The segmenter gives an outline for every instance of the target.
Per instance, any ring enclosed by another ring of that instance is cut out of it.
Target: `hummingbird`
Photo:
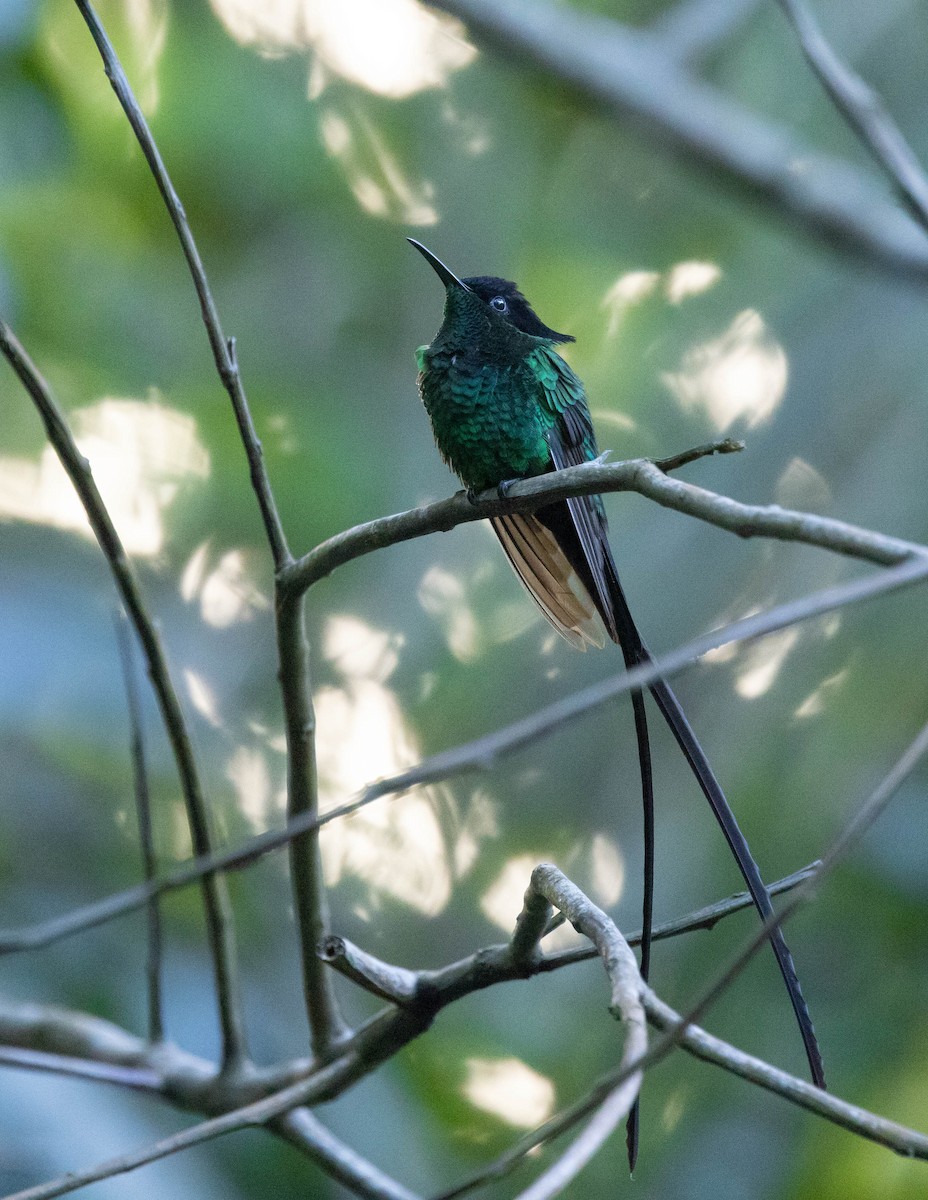
[[[428,414],[439,452],[471,496],[493,487],[503,499],[510,483],[597,459],[599,451],[583,384],[556,348],[575,339],[544,325],[515,283],[495,276],[458,277],[423,244],[407,238],[436,272],[445,290],[443,322],[431,343],[416,350],[419,395]],[[549,623],[576,649],[605,645],[605,637],[618,644],[628,668],[653,661],[629,609],[612,554],[603,497],[594,495],[546,504],[531,512],[503,514],[489,521],[515,571]],[[770,895],[733,812],[677,698],[666,681],[657,678],[647,687],[712,809],[762,921],[773,915]],[[631,691],[643,797],[645,837],[641,972],[645,979],[649,970],[654,874],[653,786],[645,700],[641,691]],[[795,1014],[814,1083],[825,1088],[822,1057],[791,954],[778,925],[768,935]],[[629,1130],[629,1160],[633,1160],[637,1127]]]

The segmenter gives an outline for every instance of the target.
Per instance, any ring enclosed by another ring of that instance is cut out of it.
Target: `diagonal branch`
[[[184,886],[207,872],[240,867],[288,842],[293,837],[350,814],[386,795],[395,795],[413,787],[448,779],[465,772],[490,768],[497,757],[525,747],[556,728],[630,690],[677,673],[711,651],[730,644],[754,639],[809,618],[928,580],[928,554],[915,547],[918,552],[879,575],[827,589],[746,618],[698,638],[634,670],[622,672],[563,699],[530,716],[472,742],[438,754],[399,775],[370,785],[358,798],[318,816],[308,812],[290,821],[285,829],[259,835],[242,847],[187,864],[166,878],[149,885],[139,885],[53,919],[20,930],[0,931],[0,955],[41,948],[83,929],[90,928],[143,905],[154,895]]]
[[[255,430],[239,372],[234,339],[225,337],[199,252],[190,229],[184,208],[174,187],[152,134],[113,46],[89,0],[75,0],[101,55],[106,75],[132,127],[178,235],[200,304],[202,316],[219,376],[230,398],[249,464],[252,484],[258,500],[265,529],[277,569],[290,559],[290,554],[263,460],[262,447]]]
[[[888,269],[895,276],[923,281],[928,277],[928,240],[917,224],[885,197],[875,180],[846,161],[817,152],[790,128],[759,117],[716,88],[694,77],[679,65],[664,39],[597,14],[540,0],[433,0],[434,5],[464,21],[472,36],[500,52],[506,64],[525,63],[562,82],[586,98],[616,113],[735,193],[761,202],[770,212],[860,260]]]
[[[211,854],[211,840],[207,812],[186,723],[172,682],[158,632],[144,602],[133,569],[92,476],[91,467],[74,440],[73,435],[48,386],[9,327],[0,320],[0,348],[33,401],[44,424],[48,438],[62,464],[82,504],[94,534],[108,564],[126,612],[139,640],[177,767],[195,854],[199,857]],[[214,875],[203,876],[202,887],[223,1044],[224,1065],[232,1068],[244,1056],[244,1038],[238,989],[235,942],[225,883]]]
[[[270,1127],[317,1163],[330,1177],[339,1181],[358,1195],[369,1200],[418,1200],[417,1196],[403,1185],[393,1180],[339,1139],[308,1110],[302,1107],[287,1114]]]
[[[812,13],[798,0],[777,0],[795,30],[804,55],[835,106],[889,177],[912,215],[928,231],[928,179],[915,153],[876,92],[840,59],[825,38]]]

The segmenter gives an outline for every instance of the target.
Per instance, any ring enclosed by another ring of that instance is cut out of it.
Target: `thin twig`
[[[645,458],[614,463],[593,462],[513,483],[504,501],[492,490],[480,494],[473,503],[461,492],[447,499],[361,524],[327,539],[280,574],[281,585],[286,594],[304,591],[339,567],[359,557],[401,542],[451,529],[459,525],[514,511],[525,511],[568,497],[614,492],[635,492],[662,505],[746,538],[765,537],[810,545],[880,565],[893,565],[915,553],[928,551],[924,546],[876,533],[841,521],[776,506],[747,505],[667,475],[661,465]]]
[[[639,1093],[643,1075],[633,1065],[644,1057],[647,1047],[646,1020],[640,997],[643,984],[634,954],[613,921],[595,905],[553,864],[541,864],[533,870],[522,915],[527,919],[518,921],[516,927],[521,933],[531,927],[538,928],[537,919],[542,910],[534,901],[539,896],[563,913],[574,928],[592,941],[602,959],[612,987],[611,1013],[625,1025],[625,1041],[619,1069],[627,1072],[622,1081],[604,1100],[583,1132],[555,1163],[518,1196],[518,1200],[548,1200],[562,1191],[598,1151],[617,1126],[629,1113]],[[518,953],[517,940],[513,938],[513,954]]]
[[[676,4],[662,12],[649,26],[649,32],[660,39],[669,56],[691,68],[696,67],[733,35],[759,8],[761,0],[677,0]]]
[[[340,1140],[307,1109],[301,1108],[287,1114],[270,1127],[313,1160],[332,1178],[342,1183],[356,1194],[369,1200],[419,1200],[416,1194],[392,1179]]]
[[[318,781],[315,748],[315,715],[310,693],[308,670],[308,647],[304,630],[303,595],[279,596],[276,615],[279,656],[279,678],[284,708],[287,749],[287,822],[305,821],[307,831],[289,840],[290,872],[294,896],[304,996],[314,1053],[323,1059],[348,1031],[340,1014],[333,987],[333,978],[321,963],[315,950],[329,930],[328,911],[319,847],[319,830],[323,820],[318,811]]]
[[[780,911],[767,921],[723,973],[707,989],[683,1017],[664,1006],[647,986],[642,984],[642,995],[648,1015],[665,1033],[636,1063],[619,1068],[597,1084],[586,1096],[544,1123],[463,1184],[434,1200],[451,1200],[513,1169],[530,1149],[567,1131],[595,1109],[612,1089],[623,1083],[634,1069],[644,1069],[662,1060],[676,1044],[825,1118],[857,1134],[905,1155],[928,1159],[928,1137],[848,1103],[706,1034],[694,1024],[729,987],[766,942],[770,928],[781,924],[812,896],[823,878],[849,853],[928,752],[928,724],[924,727],[882,781],[846,823],[815,871],[796,889]],[[474,965],[479,964],[480,988],[494,983],[491,962],[474,955]],[[465,981],[452,977],[456,995]]]
[[[290,554],[264,463],[261,443],[256,433],[241,380],[234,339],[225,337],[202,262],[183,207],[144,116],[110,40],[89,0],[75,0],[101,55],[106,75],[132,127],[175,228],[194,283],[207,333],[219,376],[230,398],[249,464],[252,485],[257,497],[265,530],[277,570],[289,560]]]
[[[292,561],[240,375],[234,339],[224,335],[199,252],[184,211],[157,146],[111,42],[88,0],[75,0],[103,59],[105,72],[134,131],[177,232],[194,283],[219,376],[229,395],[246,454],[252,481],[277,574]],[[278,649],[288,745],[288,815],[314,814],[317,806],[313,742],[314,726],[302,608],[299,598],[283,596],[275,582]],[[316,833],[312,829],[291,845],[291,867],[303,967],[305,995],[314,1048],[321,1056],[346,1032],[328,977],[320,969],[313,950],[327,926],[326,905]]]
[[[157,876],[157,861],[155,853],[144,738],[132,644],[124,615],[118,614],[115,622],[130,724],[134,793],[145,880],[150,884]],[[163,1039],[164,1033],[161,974],[162,942],[159,899],[156,895],[147,903],[147,954],[146,973],[148,997],[148,1016],[149,1040],[156,1043]]]
[[[760,202],[793,231],[802,230],[860,260],[889,270],[895,278],[928,279],[928,238],[906,212],[887,200],[875,179],[845,160],[822,154],[787,126],[766,120],[681,66],[662,38],[588,11],[537,0],[434,0],[434,5],[464,21],[471,35],[501,53],[504,64],[512,70],[527,64],[630,122],[673,152],[740,196]]]
[[[745,450],[745,445],[743,441],[730,438],[725,438],[698,446],[678,454],[663,459],[653,460],[653,465],[666,474],[679,469],[697,460],[705,457],[735,453]]]
[[[646,665],[610,677],[509,726],[451,750],[444,751],[398,775],[370,785],[357,798],[318,816],[306,813],[290,822],[285,829],[259,835],[240,848],[187,864],[162,881],[133,887],[45,922],[15,930],[0,931],[0,955],[38,949],[81,930],[91,928],[144,905],[151,896],[184,886],[206,872],[241,867],[287,843],[295,836],[351,814],[382,797],[443,780],[474,770],[489,769],[497,758],[527,746],[575,718],[636,687],[644,687],[655,678],[668,678],[712,651],[730,644],[751,640],[813,617],[921,582],[928,577],[928,556],[922,551],[879,575],[830,588],[741,620],[700,637]]]
[[[798,0],[777,0],[795,30],[804,55],[836,107],[878,163],[882,166],[910,212],[923,228],[928,232],[928,179],[915,153],[876,92],[855,72],[843,63],[826,39],[812,13]]]
[[[133,569],[92,476],[91,467],[78,446],[46,382],[8,326],[0,320],[0,348],[34,402],[44,424],[50,442],[75,489],[112,574],[123,605],[138,638],[177,767],[195,855],[201,857],[211,854],[211,841],[207,812],[187,726],[173,685],[158,632],[144,602]],[[212,875],[203,877],[202,887],[223,1044],[223,1061],[229,1069],[242,1061],[245,1050],[238,986],[234,933],[224,881]]]
[[[29,1048],[0,1046],[0,1065],[113,1084],[131,1090],[160,1093],[163,1088],[163,1080],[159,1073],[147,1068],[126,1066],[85,1059]]]

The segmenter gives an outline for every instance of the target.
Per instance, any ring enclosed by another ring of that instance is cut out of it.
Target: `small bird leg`
[[[520,481],[515,478],[501,481],[497,484],[497,495],[500,500],[506,500],[510,489],[514,483],[519,482]]]

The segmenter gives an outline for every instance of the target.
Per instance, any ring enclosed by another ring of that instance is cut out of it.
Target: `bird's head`
[[[446,320],[479,317],[488,322],[491,330],[507,326],[534,337],[543,338],[556,343],[572,342],[572,336],[555,331],[543,323],[514,282],[492,276],[478,276],[460,279],[426,247],[412,238],[407,238],[409,242],[420,252],[442,281],[446,290]]]

